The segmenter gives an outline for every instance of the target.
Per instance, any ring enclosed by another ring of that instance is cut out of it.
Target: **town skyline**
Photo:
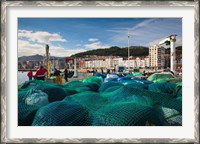
[[[67,57],[77,53],[84,52],[90,50],[106,48],[113,47],[111,46],[127,47],[127,36],[129,31],[131,36],[130,41],[130,45],[139,46],[143,46],[148,47],[152,45],[156,44],[167,36],[171,34],[178,34],[177,39],[176,46],[182,45],[182,18],[18,18],[18,57],[23,56],[28,56],[38,54],[45,55],[45,44],[48,44],[50,47],[50,52],[51,56]]]

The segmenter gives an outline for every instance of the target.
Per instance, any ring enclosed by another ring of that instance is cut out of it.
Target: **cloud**
[[[34,43],[30,43],[29,41],[23,40],[18,40],[18,57],[23,56],[28,56],[37,54],[42,55],[46,54],[45,53],[45,45]],[[63,57],[72,56],[70,55],[75,54],[77,53],[87,51],[83,49],[78,49],[74,50],[72,49],[68,50],[60,46],[50,45],[49,45],[50,47],[49,52],[50,50],[50,55],[52,56]]]
[[[153,22],[157,19],[147,19],[149,20],[145,20],[136,25],[131,28],[131,30],[135,30],[141,28],[148,27],[146,26],[151,25],[149,24]]]
[[[182,35],[182,22],[181,18],[164,18],[156,19],[158,18],[154,18],[152,19],[148,19],[141,22],[128,28],[129,27],[118,29],[114,28],[108,31],[116,33],[109,39],[114,43],[120,43],[124,45],[128,45],[127,44],[128,37],[127,39],[128,29],[132,37],[130,40],[130,44],[133,45],[140,45],[149,46],[150,43],[154,43],[161,40],[166,36],[170,35],[171,34],[175,34]],[[178,38],[177,40],[177,45],[183,45],[180,43],[182,43]]]
[[[26,30],[19,30],[18,33],[18,37],[21,38],[27,38],[29,41],[41,43],[59,42],[66,42],[66,40],[62,38],[59,34],[55,33],[51,33],[44,31],[39,31],[35,32]]]
[[[95,42],[100,40],[96,38],[95,38],[91,38],[87,40],[90,42]]]
[[[80,44],[76,44],[77,47],[83,46]]]
[[[99,41],[96,42],[88,44],[85,45],[85,48],[90,49],[97,49],[108,48],[111,46],[104,44],[103,44]]]

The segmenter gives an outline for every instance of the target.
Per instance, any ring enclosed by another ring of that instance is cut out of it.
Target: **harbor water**
[[[24,82],[29,80],[27,74],[29,72],[25,71],[18,71],[17,77],[18,81],[17,79],[18,83],[18,85],[20,85],[24,83]],[[83,73],[78,73],[78,77],[80,77],[84,75]],[[35,74],[35,71],[32,73]]]

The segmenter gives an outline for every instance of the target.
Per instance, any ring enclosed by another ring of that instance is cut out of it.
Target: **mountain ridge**
[[[103,49],[97,49],[88,51],[75,54],[70,56],[71,57],[76,57],[83,58],[92,56],[96,55],[97,56],[116,56],[127,57],[128,52],[128,48],[122,48],[115,46],[112,47]],[[145,56],[149,55],[149,51],[148,47],[140,46],[131,46],[130,49],[130,56]],[[18,57],[18,62],[27,61],[43,61],[44,57],[44,56],[37,54],[36,55],[28,56],[26,56]],[[179,47],[176,47],[177,54],[180,55],[182,52],[182,46],[177,46]],[[54,59],[55,60],[64,58],[66,57],[59,57],[51,56],[50,59]],[[170,48],[166,48],[166,54],[170,53]]]

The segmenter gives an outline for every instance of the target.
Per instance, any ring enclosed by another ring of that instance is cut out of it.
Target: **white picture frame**
[[[195,0],[195,1],[149,1],[63,1],[59,2],[53,1],[5,1],[1,2],[1,29],[2,27],[1,36],[1,119],[2,117],[1,126],[1,142],[4,143],[52,143],[56,142],[69,143],[108,143],[106,142],[113,143],[119,142],[126,143],[162,143],[186,143],[184,142],[191,143],[189,142],[199,143],[199,89],[199,64],[198,60],[199,56],[199,1]],[[8,137],[9,129],[9,125],[12,120],[8,118],[8,103],[10,103],[8,96],[12,88],[9,84],[9,79],[10,75],[8,66],[10,62],[9,53],[9,40],[8,36],[11,29],[8,29],[9,19],[9,9],[16,10],[13,8],[20,8],[22,9],[28,6],[29,7],[40,7],[49,8],[62,7],[80,7],[78,8],[90,7],[94,8],[101,7],[138,7],[136,8],[145,7],[169,7],[173,7],[175,8],[182,7],[183,9],[189,7],[193,9],[194,13],[194,54],[195,52],[194,59],[195,63],[194,68],[194,113],[195,117],[194,122],[194,133],[193,138],[184,137],[180,137],[176,138],[164,136],[163,138],[135,137],[114,138],[102,137],[92,137],[82,138],[80,135],[76,138],[69,137],[55,138],[27,138],[26,136],[17,138],[12,138]]]

